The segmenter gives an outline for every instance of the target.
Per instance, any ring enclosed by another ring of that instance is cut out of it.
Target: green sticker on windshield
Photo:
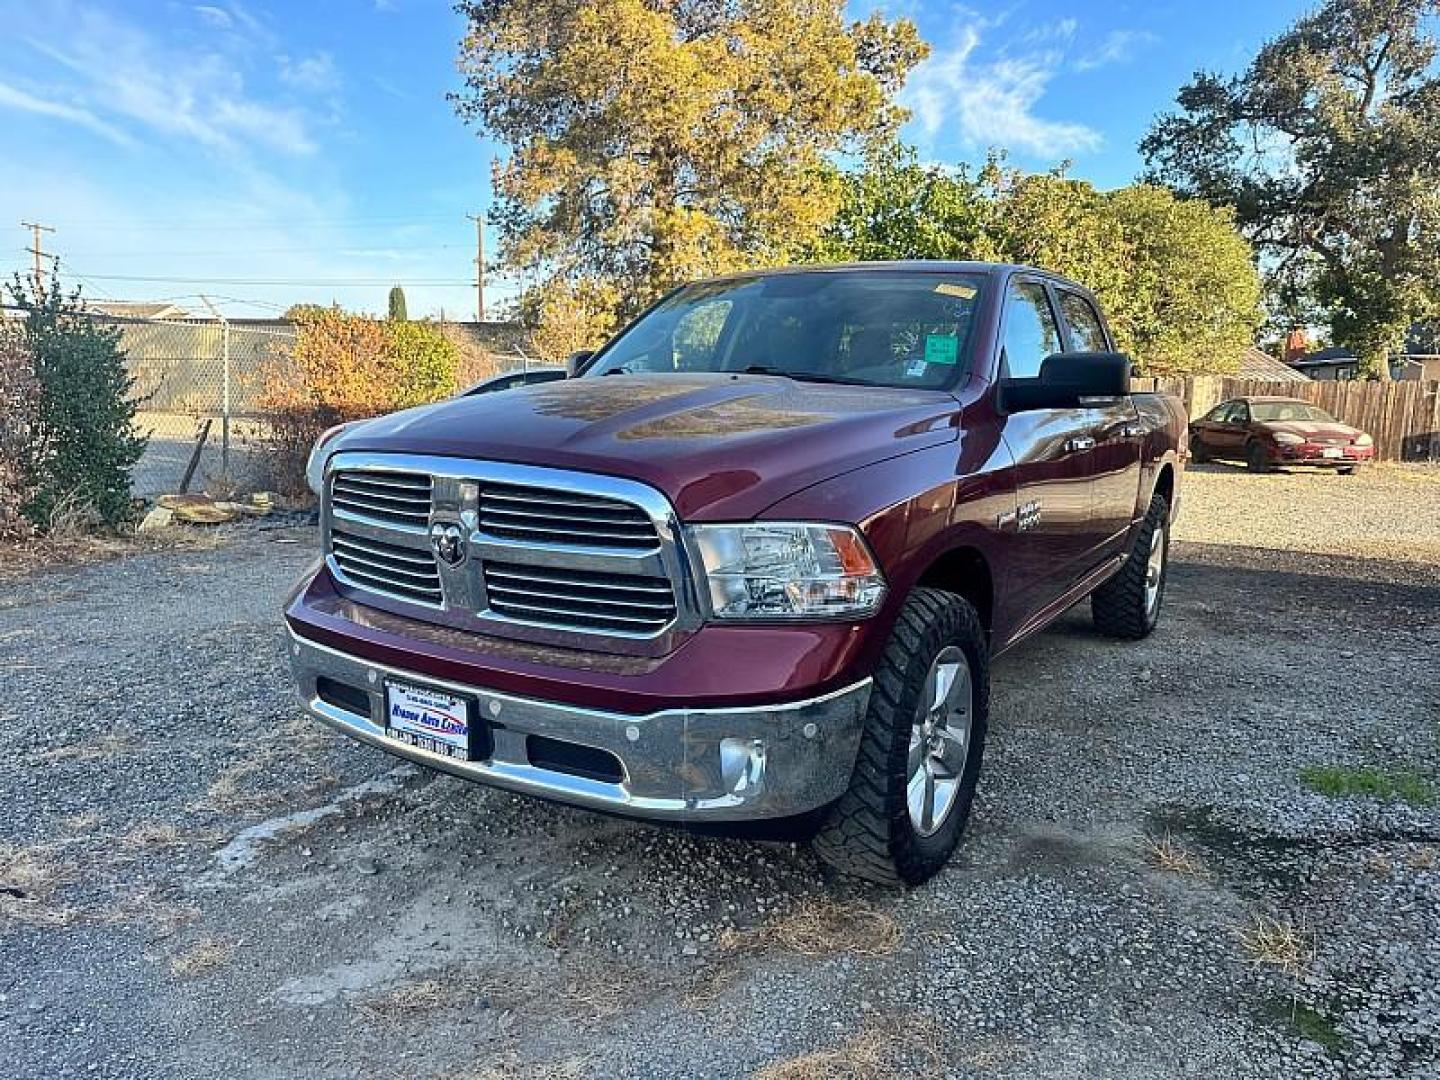
[[[956,365],[958,357],[958,337],[951,335],[931,334],[926,336],[924,355],[925,363],[932,364]]]

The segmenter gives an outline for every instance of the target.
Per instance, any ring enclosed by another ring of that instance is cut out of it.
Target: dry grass
[[[1168,831],[1163,836],[1146,838],[1146,853],[1151,863],[1161,870],[1188,876],[1202,876],[1206,870],[1202,862],[1182,845],[1176,842]]]
[[[719,946],[726,951],[746,951],[776,948],[808,957],[824,957],[845,953],[868,957],[881,957],[895,952],[902,943],[903,935],[898,923],[890,915],[859,903],[836,901],[826,898],[806,901],[793,912],[750,930],[730,930],[721,935]]]
[[[80,834],[92,832],[100,827],[104,819],[98,812],[88,811],[62,818],[60,822],[62,828],[69,833]]]
[[[521,1009],[575,1023],[615,1018],[636,1002],[637,996],[652,992],[652,987],[637,986],[633,970],[600,966],[578,971],[568,967],[563,983],[535,970],[467,972],[458,970],[440,972],[394,986],[380,994],[357,1001],[357,1008],[373,1016],[401,1019],[417,1017],[433,1011],[464,1006],[481,997],[491,1002],[494,1010]]]
[[[1433,847],[1414,850],[1407,858],[1408,865],[1413,869],[1426,870],[1435,868],[1440,860],[1437,856],[1437,850]]]
[[[10,925],[41,926],[62,926],[73,922],[77,914],[74,909],[62,905],[57,898],[58,889],[70,879],[68,871],[56,859],[53,847],[43,846],[24,847],[0,843],[0,930]]]
[[[942,1029],[930,1018],[907,1016],[890,1025],[872,1021],[858,1034],[838,1046],[819,1050],[765,1066],[753,1074],[754,1080],[898,1080],[903,1077],[938,1075],[944,1060],[939,1049]]]
[[[83,763],[106,760],[133,752],[141,745],[132,734],[110,732],[93,742],[72,744],[58,747],[34,755],[33,760],[42,764],[65,763]]]
[[[472,974],[459,971],[447,971],[393,986],[381,994],[359,1000],[356,1007],[374,1016],[398,1018],[417,1015],[453,1006],[460,1002],[467,1003],[477,998],[485,998],[497,1003],[496,1007],[517,1007],[542,996],[541,988],[529,981],[522,981],[500,971],[488,971],[483,974]]]
[[[187,839],[178,827],[172,824],[165,824],[154,822],[147,822],[139,824],[121,839],[121,846],[127,851],[151,851],[179,846],[187,842]]]
[[[199,977],[213,972],[228,965],[232,958],[236,949],[236,943],[220,939],[207,939],[199,941],[171,959],[170,968],[173,974],[185,978]]]
[[[1314,944],[1311,936],[1303,925],[1299,926],[1287,920],[1256,914],[1250,925],[1237,929],[1236,936],[1253,965],[1273,967],[1289,975],[1297,975],[1314,958]]]
[[[207,551],[217,549],[224,541],[214,530],[174,526],[147,532],[97,533],[81,525],[63,523],[59,529],[21,543],[0,545],[0,581],[21,579],[39,572],[110,560],[132,555],[175,550]]]
[[[523,1061],[511,1053],[503,1061],[482,1066],[472,1070],[447,1071],[439,1075],[436,1080],[513,1080],[520,1076],[527,1080],[584,1080],[588,1077],[610,1075],[610,1069],[597,1069],[589,1056],[577,1055],[555,1061],[538,1063]]]
[[[285,759],[309,754],[330,744],[333,739],[327,730],[310,720],[296,717],[268,730],[267,734],[248,743],[249,756],[222,770],[211,784],[200,807],[227,813],[254,812],[293,802],[302,795],[314,794],[338,785],[338,778],[328,772],[319,774],[310,784],[277,784],[272,781],[278,765]]]

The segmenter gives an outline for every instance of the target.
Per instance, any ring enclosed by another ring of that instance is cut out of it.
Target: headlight
[[[762,523],[688,526],[688,534],[701,559],[714,617],[718,619],[743,620],[854,618],[874,614],[885,596],[885,582],[862,536],[850,526],[810,523]]]
[[[1298,445],[1303,444],[1306,440],[1301,436],[1291,433],[1282,431],[1274,434],[1274,441],[1281,445]]]
[[[357,422],[353,421],[333,426],[322,433],[316,441],[307,461],[306,470],[306,481],[312,492],[318,496],[322,495],[325,468],[329,455],[327,448],[337,436]]]
[[[1368,447],[1373,445],[1373,439],[1371,435],[1367,433],[1361,433],[1354,439],[1354,445],[1362,447]]]

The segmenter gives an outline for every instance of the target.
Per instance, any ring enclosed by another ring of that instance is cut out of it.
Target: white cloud
[[[332,56],[328,53],[322,52],[312,56],[296,58],[283,54],[277,57],[278,75],[281,82],[297,90],[309,93],[328,93],[338,89],[340,81],[339,74]]]
[[[1062,59],[1057,50],[1047,49],[980,62],[975,57],[981,42],[980,31],[973,24],[961,27],[955,45],[937,50],[913,72],[901,99],[911,110],[925,140],[933,144],[937,139],[953,136],[970,149],[1001,147],[1052,160],[1072,153],[1098,149],[1104,140],[1098,131],[1081,123],[1047,119],[1035,112]]]
[[[222,8],[205,5],[198,5],[193,9],[201,19],[210,25],[222,29],[228,29],[233,26],[234,20],[231,14]]]
[[[7,108],[53,118],[81,126],[119,145],[129,146],[134,145],[134,140],[125,132],[106,123],[87,109],[39,97],[4,83],[0,83],[0,108]]]
[[[1075,70],[1084,72],[1112,64],[1124,63],[1132,59],[1137,51],[1157,41],[1156,36],[1148,31],[1118,30],[1109,32],[1096,47],[1075,62]]]
[[[75,6],[69,18],[46,25],[65,27],[65,33],[50,39],[31,35],[27,40],[33,49],[66,70],[73,83],[69,88],[76,104],[107,123],[124,120],[166,137],[190,139],[219,152],[239,156],[254,147],[296,156],[311,154],[315,148],[307,115],[294,106],[266,101],[247,86],[241,59],[226,50],[170,46],[137,26],[121,22],[97,10]],[[233,14],[242,10],[232,5],[225,9]]]

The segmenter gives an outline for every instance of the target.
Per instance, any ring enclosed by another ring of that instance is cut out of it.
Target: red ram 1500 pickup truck
[[[321,500],[323,563],[296,588],[285,611],[299,695],[314,716],[361,741],[462,777],[599,810],[745,831],[760,818],[807,824],[820,855],[841,870],[877,881],[915,883],[938,871],[955,848],[972,806],[987,731],[990,661],[1088,595],[1101,633],[1139,639],[1154,628],[1164,593],[1169,529],[1178,501],[1185,418],[1175,400],[1131,392],[1129,360],[1117,353],[1095,299],[1083,286],[1028,267],[914,261],[748,273],[693,284],[668,294],[596,353],[573,358],[576,377],[456,399],[337,429],[317,444],[310,470]]]

